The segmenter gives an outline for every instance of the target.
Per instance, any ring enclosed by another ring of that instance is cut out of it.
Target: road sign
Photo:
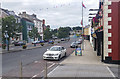
[[[81,48],[76,48],[75,52],[75,56],[76,55],[82,56],[82,52]]]

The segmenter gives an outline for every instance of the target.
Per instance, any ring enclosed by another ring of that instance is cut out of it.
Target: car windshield
[[[51,46],[50,51],[60,51],[60,47],[52,47]]]

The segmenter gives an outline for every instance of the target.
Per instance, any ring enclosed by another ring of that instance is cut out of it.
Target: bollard
[[[47,79],[47,62],[46,60],[45,67],[45,79]]]
[[[20,62],[20,79],[22,79],[22,62]]]

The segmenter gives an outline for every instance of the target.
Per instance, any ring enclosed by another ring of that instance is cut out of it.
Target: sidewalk
[[[75,56],[74,52],[73,54],[72,54],[66,59],[62,62],[61,62],[59,66],[57,66],[54,70],[49,73],[48,72],[48,77],[115,77],[114,75],[107,66],[106,64],[105,66],[105,64],[101,62],[101,58],[97,56],[96,52],[92,50],[94,49],[92,47],[89,42],[90,41],[85,40],[85,48],[82,54],[82,56]]]

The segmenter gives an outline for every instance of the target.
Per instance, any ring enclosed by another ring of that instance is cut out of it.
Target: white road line
[[[115,76],[111,70],[110,70],[108,66],[106,66],[108,70],[111,74],[114,78]]]
[[[34,75],[32,78],[36,77],[38,75]]]
[[[40,73],[42,73],[46,70],[44,70]]]
[[[38,63],[38,61],[34,61],[34,63]]]
[[[39,74],[34,75],[31,79],[32,79],[36,77],[42,73],[46,70],[42,70],[44,71],[40,71],[42,72]],[[55,65],[55,63],[54,63],[47,68],[48,69]],[[37,62],[36,60],[35,62]]]
[[[48,69],[55,65],[55,63],[54,63],[48,67]]]
[[[58,66],[55,68],[50,72],[47,74],[49,75],[58,68]]]

